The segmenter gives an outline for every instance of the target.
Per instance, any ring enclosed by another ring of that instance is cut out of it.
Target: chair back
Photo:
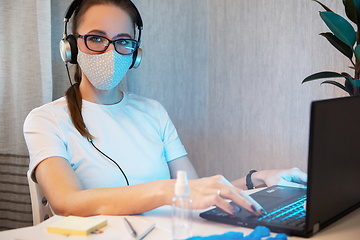
[[[31,173],[28,169],[27,173],[27,177],[30,191],[31,202],[32,208],[33,224],[34,226],[40,223],[54,215],[48,202],[46,198],[39,185],[32,180],[30,175]]]

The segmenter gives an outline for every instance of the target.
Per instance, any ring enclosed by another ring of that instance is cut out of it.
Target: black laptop
[[[217,208],[202,212],[200,216],[209,220],[252,228],[260,225],[267,226],[272,232],[280,232],[296,236],[309,237],[360,206],[360,193],[359,189],[360,179],[360,97],[346,97],[312,102],[311,107],[308,164],[308,178],[307,189],[278,186],[273,186],[251,195],[254,199],[262,205],[268,214],[263,217],[255,217],[240,207],[240,212],[234,215],[228,214]]]

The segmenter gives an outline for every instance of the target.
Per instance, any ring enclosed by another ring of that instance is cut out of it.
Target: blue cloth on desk
[[[228,232],[224,234],[220,235],[214,235],[206,237],[194,237],[187,239],[190,240],[219,240],[217,239],[226,240],[264,240],[264,237],[266,237],[270,235],[270,231],[267,227],[263,226],[257,226],[252,233],[246,236],[244,236],[244,234],[240,232]],[[269,237],[265,239],[267,240],[286,240],[287,238],[286,234],[285,234],[279,233],[281,234],[278,234],[274,237]]]

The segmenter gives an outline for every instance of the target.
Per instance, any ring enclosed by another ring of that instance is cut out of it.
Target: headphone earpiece
[[[133,53],[133,60],[132,64],[129,69],[136,68],[140,65],[141,60],[142,56],[142,50],[143,49],[139,48]]]
[[[71,50],[71,56],[70,63],[75,64],[77,64],[77,57],[78,53],[77,40],[74,35],[70,35],[68,36],[67,37],[67,41],[69,42]]]
[[[62,59],[65,63],[69,63],[76,64],[77,62],[77,57],[78,51],[76,39],[73,35],[69,35],[65,38],[67,39],[62,39],[60,42],[60,52]]]

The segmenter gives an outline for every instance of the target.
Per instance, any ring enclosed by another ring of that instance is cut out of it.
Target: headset
[[[67,36],[67,25],[72,15],[75,11],[81,4],[84,0],[74,0],[69,6],[65,12],[64,21],[64,30],[63,39],[61,40],[59,45],[60,49],[60,53],[62,58],[65,63],[66,68],[69,80],[75,95],[75,91],[71,79],[68,67],[68,63],[77,64],[77,56],[78,52],[77,43],[75,36],[71,34]],[[143,27],[143,23],[140,14],[138,10],[131,0],[128,0],[129,4],[132,6],[136,13],[137,22],[136,22],[139,32],[138,41],[138,45],[136,50],[133,54],[133,60],[132,64],[129,69],[138,67],[141,61],[142,54],[142,50],[143,49],[139,48],[141,40],[141,35]],[[88,141],[97,151],[110,160],[118,167],[125,179],[128,186],[129,186],[129,182],[127,177],[121,167],[111,158],[103,152],[94,144],[92,139],[88,137]],[[78,104],[78,109],[82,118],[81,109]]]
[[[61,40],[59,45],[60,49],[60,53],[63,61],[67,63],[77,64],[77,56],[78,52],[77,43],[75,36],[71,34],[67,36],[67,25],[71,17],[75,11],[81,4],[84,0],[74,0],[69,6],[65,12],[64,21],[64,28],[63,39]],[[138,28],[139,33],[138,40],[138,45],[136,50],[133,54],[133,61],[129,69],[133,68],[137,68],[140,64],[142,55],[142,49],[139,47],[141,42],[141,36],[143,25],[142,19],[140,13],[136,7],[131,0],[128,1],[131,6],[132,6],[136,13],[136,24]]]

